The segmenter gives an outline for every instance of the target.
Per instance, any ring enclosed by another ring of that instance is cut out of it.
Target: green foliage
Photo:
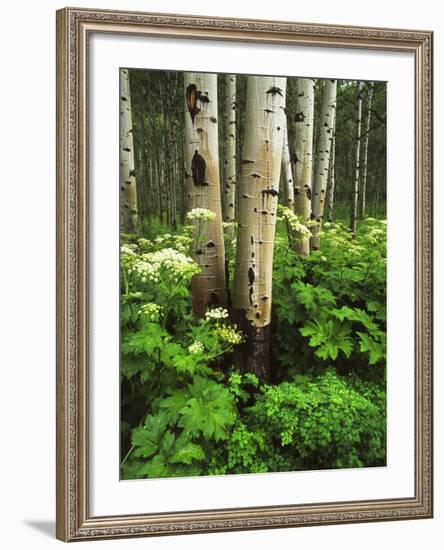
[[[309,346],[317,348],[314,354],[324,360],[330,359],[335,360],[338,356],[338,352],[341,350],[348,359],[353,348],[353,341],[350,335],[350,328],[339,321],[335,319],[327,319],[321,318],[320,320],[308,321],[299,330],[303,336],[309,336]]]
[[[235,425],[223,451],[213,457],[209,472],[220,474],[334,468],[342,468],[385,465],[386,451],[385,412],[385,391],[351,376],[344,377],[336,374],[332,368],[320,376],[297,375],[293,380],[273,386],[262,386],[252,406],[245,408],[240,419]]]
[[[130,70],[134,150],[138,192],[139,236],[121,234],[121,474],[124,479],[267,472],[322,468],[377,466],[385,464],[386,318],[386,221],[369,218],[360,221],[354,240],[348,230],[350,184],[354,177],[356,122],[356,82],[338,81],[336,120],[336,155],[335,222],[322,225],[321,250],[300,258],[293,250],[311,229],[288,209],[280,208],[274,253],[272,307],[273,360],[277,373],[272,385],[263,385],[254,375],[237,371],[232,365],[232,356],[243,336],[221,311],[200,321],[192,316],[190,282],[199,269],[188,253],[204,241],[205,223],[194,223],[194,229],[183,225],[187,219],[183,150],[183,76],[182,72]],[[367,212],[385,215],[386,187],[386,83],[374,81],[371,126],[367,164]],[[245,138],[246,75],[237,75],[236,136],[240,151]],[[236,254],[236,224],[224,228],[227,279],[232,285]],[[287,79],[287,120],[295,120],[297,86],[294,78]],[[315,127],[321,110],[323,80],[315,80]],[[219,103],[225,100],[225,76],[218,75]],[[288,124],[289,142],[294,142],[294,125]],[[365,114],[370,83],[366,84],[363,109]],[[224,125],[219,124],[220,140]]]
[[[360,224],[357,236],[354,240],[345,226],[339,223],[325,223],[322,231],[320,251],[313,252],[306,258],[297,257],[288,247],[282,226],[277,241],[273,286],[274,322],[277,343],[275,354],[280,365],[280,376],[283,380],[288,375],[304,372],[323,372],[330,363],[342,374],[351,372],[379,384],[385,384],[386,333],[386,225],[384,221],[370,218]],[[295,357],[299,358],[299,364],[295,364]]]
[[[231,354],[242,339],[241,333],[229,320],[228,311],[219,308],[209,311],[204,319],[196,319],[191,315],[190,282],[198,268],[188,253],[194,237],[187,227],[174,234],[151,234],[149,239],[124,238],[121,255],[121,282],[122,478],[127,479],[358,467],[385,465],[386,443],[385,362],[386,358],[385,249],[385,222],[371,219],[361,223],[355,240],[342,223],[325,224],[321,237],[322,249],[305,257],[296,256],[287,239],[294,241],[298,220],[283,216],[279,221],[276,239],[273,276],[273,351],[277,368],[277,378],[273,385],[264,385],[252,374],[240,372],[231,366]],[[228,241],[234,245],[236,228]]]
[[[228,437],[227,427],[233,425],[235,418],[234,401],[228,390],[221,385],[211,380],[200,377],[195,377],[192,384],[188,386],[186,395],[184,400],[185,404],[178,412],[179,415],[178,426],[183,428],[185,432],[193,436],[203,435],[205,439],[212,439],[219,441]]]
[[[132,464],[138,464],[136,471],[137,477],[167,477],[181,475],[197,475],[201,470],[197,464],[205,457],[203,449],[196,443],[192,442],[188,434],[183,432],[176,436],[169,428],[168,416],[165,412],[152,416],[147,416],[143,425],[133,429],[131,442],[134,449],[133,453],[134,457],[150,458],[142,462],[133,460]]]
[[[243,336],[228,320],[228,312],[219,308],[208,312],[205,319],[195,319],[190,312],[190,280],[199,268],[186,253],[192,239],[186,234],[157,236],[153,240],[138,239],[135,243],[128,239],[121,249],[121,344],[122,414],[125,428],[122,432],[123,449],[126,454],[122,459],[122,474],[124,478],[143,477],[164,477],[180,475],[197,475],[202,472],[212,446],[229,437],[230,429],[236,419],[235,397],[223,383],[224,376],[219,367]]]
[[[324,374],[316,378],[302,375],[297,376],[293,381],[265,388],[253,407],[248,410],[251,415],[249,422],[251,429],[265,436],[266,450],[277,443],[281,448],[283,457],[292,462],[297,469],[373,466],[383,464],[385,460],[385,392],[365,384],[358,380],[338,376],[332,369],[328,369]]]

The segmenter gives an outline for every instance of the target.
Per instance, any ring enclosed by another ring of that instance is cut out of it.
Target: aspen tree
[[[285,202],[285,206],[294,211],[294,186],[290,154],[289,150],[288,135],[287,120],[285,115],[283,126],[283,141],[282,160],[281,173],[283,185],[283,193]]]
[[[185,166],[186,188],[186,210],[189,214],[195,208],[207,209],[213,213],[213,219],[207,220],[198,217],[192,221],[196,229],[195,239],[192,248],[193,257],[200,267],[202,271],[193,277],[191,284],[193,313],[202,318],[210,305],[226,306],[226,300],[224,243],[222,224],[218,143],[217,98],[217,75],[204,73],[184,73],[185,116]]]
[[[311,214],[312,181],[313,161],[314,97],[314,80],[298,78],[296,84],[297,88],[296,101],[296,113],[294,119],[294,146],[293,165],[294,187],[294,211],[306,223],[310,220]],[[296,243],[296,252],[302,255],[308,255],[310,250],[309,243],[309,237],[305,237]]]
[[[361,165],[360,164],[361,136],[362,118],[362,100],[363,82],[358,81],[356,85],[357,105],[356,135],[355,142],[355,171],[353,187],[351,196],[350,217],[350,230],[353,237],[356,233],[357,225],[359,186]]]
[[[368,160],[368,152],[370,129],[371,118],[371,114],[373,91],[373,82],[367,84],[367,95],[366,118],[366,123],[363,148],[362,184],[361,205],[361,218],[364,218],[366,214],[366,194],[367,182]]]
[[[328,179],[327,196],[327,219],[330,223],[333,219],[334,200],[335,186],[335,172],[336,152],[336,148],[335,125],[334,123],[333,136],[331,148]]]
[[[322,106],[318,139],[317,141],[316,158],[313,181],[312,206],[312,218],[316,223],[312,229],[312,235],[310,244],[311,250],[318,250],[320,246],[319,233],[322,227],[322,223],[324,214],[326,190],[327,186],[330,157],[336,106],[337,80],[327,80],[324,85]]]
[[[226,87],[224,119],[224,160],[223,183],[223,221],[232,224],[235,220],[236,177],[236,75],[229,74],[225,76],[226,82]]]
[[[247,96],[245,122],[245,136],[242,150],[237,245],[233,299],[233,317],[245,334],[245,341],[237,353],[234,362],[244,370],[255,373],[261,379],[267,381],[271,380],[271,319],[273,252],[284,132],[286,79],[273,77],[249,76],[247,83]]]
[[[120,69],[120,167],[119,171],[120,189],[120,228],[123,233],[133,233],[137,232],[137,193],[135,171],[132,118],[129,73],[128,69]]]

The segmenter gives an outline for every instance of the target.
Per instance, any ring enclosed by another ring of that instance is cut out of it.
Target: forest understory
[[[170,73],[133,70],[121,74],[121,252],[121,479],[277,472],[386,465],[386,337],[385,84],[190,73]]]

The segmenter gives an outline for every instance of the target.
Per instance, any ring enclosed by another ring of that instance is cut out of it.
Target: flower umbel
[[[300,237],[312,235],[310,231],[305,224],[301,222],[300,218],[291,210],[288,208],[282,208],[281,212],[282,216],[286,221],[293,234],[294,233],[297,234],[297,237],[302,238]]]
[[[243,337],[243,333],[238,329],[236,325],[232,326],[226,324],[222,324],[217,326],[215,332],[219,338],[223,341],[233,345],[238,345],[242,343],[244,338]]]
[[[153,322],[158,322],[162,309],[158,304],[152,303],[144,303],[138,311],[139,315],[148,321]]]
[[[205,313],[205,319],[208,320],[219,320],[226,319],[230,316],[229,315],[227,310],[221,307],[217,307],[209,310]]]
[[[205,348],[202,342],[198,341],[196,341],[188,347],[188,350],[190,354],[195,354],[204,353],[205,349]]]
[[[170,248],[168,248],[155,252],[143,254],[132,266],[129,271],[142,279],[142,283],[149,281],[155,283],[159,283],[162,273],[166,273],[170,279],[177,281],[181,279],[189,279],[195,274],[199,272],[199,268],[191,258],[182,253]]]
[[[211,221],[216,219],[216,213],[207,209],[198,207],[191,210],[191,211],[187,213],[187,219],[190,221]]]

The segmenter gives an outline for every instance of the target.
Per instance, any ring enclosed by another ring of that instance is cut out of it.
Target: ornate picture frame
[[[65,8],[57,12],[57,485],[57,538],[64,541],[141,536],[211,532],[427,518],[433,515],[432,414],[432,176],[433,32],[424,31],[357,27],[175,15]],[[89,138],[88,105],[88,50],[90,37],[93,33],[128,36],[165,37],[183,39],[354,49],[409,53],[414,56],[415,74],[414,105],[415,137],[415,195],[414,230],[415,282],[414,431],[414,495],[409,497],[362,500],[179,511],[160,510],[148,513],[96,516],[91,514],[89,488],[89,354],[90,338],[88,320],[89,293],[88,289],[89,219],[95,213],[88,199],[88,142]]]

